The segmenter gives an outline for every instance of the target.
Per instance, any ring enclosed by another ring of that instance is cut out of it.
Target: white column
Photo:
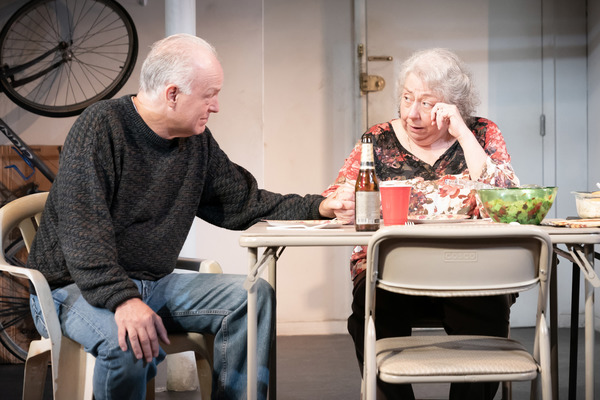
[[[172,354],[167,357],[167,384],[167,390],[184,391],[195,391],[198,387],[195,368],[196,366],[193,352],[183,352],[185,353]],[[196,35],[196,9],[195,0],[165,0],[165,37],[179,33],[185,33]],[[184,248],[189,254],[183,254],[189,257],[195,257],[195,252],[196,230],[192,228],[186,241]]]
[[[165,36],[169,36],[178,33],[186,33],[196,35],[196,7],[195,0],[165,0]]]
[[[196,0],[165,0],[165,37],[179,33],[186,33],[196,35]],[[194,221],[180,255],[181,257],[194,258],[198,257],[196,246],[199,228],[196,221]]]

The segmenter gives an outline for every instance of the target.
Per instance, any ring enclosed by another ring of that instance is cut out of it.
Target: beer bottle
[[[375,172],[373,149],[373,139],[371,133],[364,133],[361,139],[361,163],[355,186],[355,227],[356,231],[374,231],[379,228],[380,220],[380,197],[378,181]]]

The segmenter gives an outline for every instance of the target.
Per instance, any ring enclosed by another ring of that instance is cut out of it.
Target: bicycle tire
[[[29,284],[26,279],[18,278],[3,272],[0,276],[0,344],[19,361],[25,361],[28,353],[29,343],[33,340],[41,338],[36,329],[30,312],[28,290],[29,292]],[[24,266],[25,264],[22,258],[22,252],[24,248],[24,241],[19,237],[10,243],[4,250],[5,257],[11,264],[15,265]],[[9,295],[4,294],[9,291]]]
[[[0,32],[0,88],[17,105],[36,114],[49,117],[67,117],[77,115],[90,105],[100,100],[113,97],[123,86],[133,71],[138,56],[138,38],[133,20],[123,7],[114,0],[35,0],[27,3],[13,14]]]

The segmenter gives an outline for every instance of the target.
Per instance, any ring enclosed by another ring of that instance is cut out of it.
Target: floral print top
[[[409,182],[412,187],[409,215],[465,214],[474,217],[480,217],[482,210],[476,195],[476,188],[492,186],[499,187],[511,187],[518,186],[519,182],[510,163],[510,158],[502,135],[496,124],[484,118],[474,117],[469,127],[488,156],[481,175],[477,181],[471,180],[462,148],[457,140],[432,166],[422,161],[401,145],[390,122],[375,125],[367,131],[373,135],[376,175],[380,181],[397,180]],[[333,194],[338,187],[345,185],[354,187],[360,166],[361,146],[360,139],[341,169],[335,182],[323,192],[324,197]],[[353,279],[365,269],[366,246],[356,246],[351,257],[351,275]]]

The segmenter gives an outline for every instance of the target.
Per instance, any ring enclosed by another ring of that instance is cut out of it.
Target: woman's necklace
[[[412,141],[410,137],[406,131],[404,129],[404,131],[408,145],[408,146],[410,153],[414,154],[412,147]]]
[[[397,138],[397,140],[401,142],[401,135],[402,133],[405,138],[405,144],[403,144],[404,148],[413,154],[412,141],[409,136],[406,130],[402,125],[400,119],[396,119],[391,122],[392,129],[393,129]]]
[[[449,148],[451,143],[447,141],[443,141],[437,142],[431,145],[427,148],[423,148],[415,143],[415,146],[417,150],[417,154],[412,146],[413,141],[406,131],[404,131],[405,136],[408,147],[408,151],[415,157],[431,165],[433,165]],[[436,144],[440,144],[437,147]]]

